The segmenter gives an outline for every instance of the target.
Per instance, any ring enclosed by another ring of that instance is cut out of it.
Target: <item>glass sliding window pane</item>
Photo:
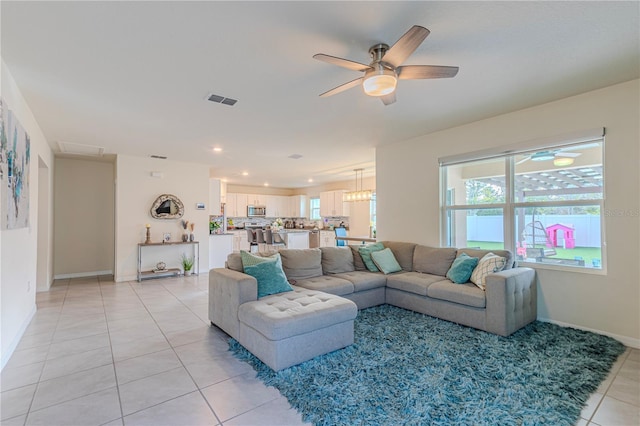
[[[505,158],[487,160],[470,162],[446,167],[446,174],[448,195],[452,195],[448,200],[449,205],[463,205],[496,204],[505,202]]]
[[[504,249],[504,222],[503,209],[465,209],[461,210],[448,210],[447,219],[447,227],[448,233],[446,237],[446,241],[449,246],[461,248],[466,247],[478,248],[491,250],[496,249]]]
[[[599,205],[569,206],[535,206],[515,208],[515,225],[517,240],[517,258],[524,261],[536,263],[593,268],[602,269],[601,232],[601,210]]]
[[[517,155],[515,157],[515,181],[514,185],[516,202],[554,201],[603,199],[603,150],[602,142],[592,142],[581,145],[564,147]]]

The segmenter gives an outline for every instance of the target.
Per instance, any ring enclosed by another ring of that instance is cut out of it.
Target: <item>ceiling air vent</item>
[[[160,159],[166,160],[167,158],[166,156],[156,155],[150,155],[151,158]]]
[[[58,145],[60,149],[61,153],[76,155],[88,156],[101,157],[104,153],[104,148],[102,147],[80,144],[75,143],[58,141]]]
[[[224,104],[230,106],[234,106],[237,102],[237,100],[230,98],[228,98],[221,96],[213,94],[209,94],[206,99],[212,102]]]
[[[293,154],[287,157],[292,159],[296,159],[295,160],[302,158],[303,156],[299,154]]]

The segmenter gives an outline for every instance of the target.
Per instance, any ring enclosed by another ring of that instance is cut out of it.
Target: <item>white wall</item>
[[[170,232],[174,241],[179,240],[183,232],[179,219],[165,220],[151,218],[150,209],[157,197],[163,194],[173,194],[183,202],[185,211],[183,219],[196,224],[195,229],[196,240],[200,242],[200,272],[208,272],[209,220],[209,168],[205,165],[131,156],[119,155],[116,161],[116,260],[115,281],[136,280],[138,244],[144,242],[146,233],[145,224],[151,224],[151,236],[153,242],[160,242],[164,232]],[[169,248],[145,248],[145,263],[143,269],[151,267],[161,260],[169,267],[178,267],[180,252],[184,247],[177,246]],[[208,207],[203,210],[196,210],[196,203],[204,203]],[[162,173],[162,177],[151,177],[151,171]]]
[[[377,237],[386,240],[410,241],[433,246],[439,246],[439,169],[437,159],[441,157],[600,127],[606,127],[605,152],[605,209],[614,212],[627,212],[620,216],[604,217],[608,266],[606,275],[538,269],[538,318],[598,331],[618,338],[628,345],[640,347],[640,235],[640,189],[639,79],[550,103],[426,135],[407,141],[378,148],[376,153],[377,169]]]
[[[39,179],[39,172],[44,169],[49,175],[49,195],[53,193],[53,154],[40,128],[17,86],[6,65],[1,62],[1,85],[0,94],[6,107],[12,110],[16,117],[30,137],[30,156],[29,228],[1,231],[0,243],[1,247],[0,282],[1,328],[0,332],[1,340],[2,368],[5,365],[15,348],[36,310],[35,300],[38,252],[38,183],[47,179]],[[47,213],[49,229],[53,228],[52,195],[48,199]],[[46,254],[48,266],[47,270],[52,272],[51,252]],[[52,242],[50,233],[46,245],[51,248]],[[38,167],[40,158],[46,167]],[[51,282],[52,277],[48,276],[48,281]]]
[[[114,166],[112,162],[81,158],[55,158],[54,207],[54,227],[55,243],[54,248],[57,253],[54,264],[54,274],[56,278],[64,278],[82,276],[92,276],[113,273],[114,263],[114,242],[115,238],[114,221],[115,212],[114,201],[115,194],[114,181]]]

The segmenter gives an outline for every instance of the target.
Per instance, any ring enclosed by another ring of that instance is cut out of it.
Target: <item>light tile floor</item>
[[[2,371],[0,415],[2,425],[301,425],[301,417],[275,389],[264,385],[249,366],[229,355],[225,334],[208,324],[208,276],[162,279],[142,282],[114,283],[112,277],[87,278],[56,281],[50,291],[36,294],[38,310],[12,357]],[[577,425],[640,425],[640,351],[628,349],[617,361],[609,376],[589,400]]]

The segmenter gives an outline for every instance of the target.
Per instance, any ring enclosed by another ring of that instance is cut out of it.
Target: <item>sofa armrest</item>
[[[519,267],[488,275],[486,279],[486,299],[487,331],[504,336],[507,336],[529,323],[537,319],[537,293],[535,271],[531,268]]]
[[[209,276],[209,318],[212,324],[214,324],[236,339],[239,337],[239,330],[238,309],[241,304],[251,301],[257,300],[257,282],[255,278],[249,275],[229,269],[223,268],[210,269]]]

